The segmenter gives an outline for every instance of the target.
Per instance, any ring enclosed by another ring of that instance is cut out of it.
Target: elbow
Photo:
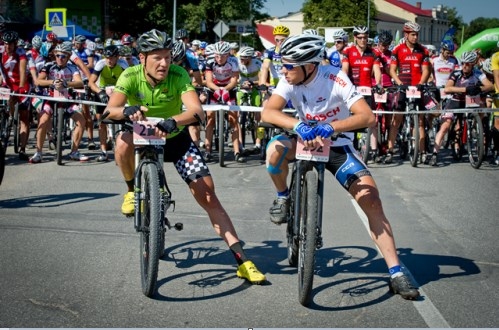
[[[375,115],[371,113],[368,117],[367,119],[366,117],[366,126],[364,127],[374,127],[372,126],[376,125],[376,119]]]

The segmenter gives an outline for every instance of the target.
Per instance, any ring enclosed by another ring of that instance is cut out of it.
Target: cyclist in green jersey
[[[154,29],[141,35],[138,40],[140,65],[128,68],[120,75],[105,111],[109,113],[108,118],[119,119],[143,120],[147,117],[160,117],[166,119],[159,122],[156,128],[156,135],[166,138],[164,161],[173,163],[184,181],[188,184],[191,192],[199,205],[205,209],[216,232],[226,242],[238,263],[237,276],[245,279],[254,284],[259,284],[265,281],[265,277],[245,255],[232,222],[216,195],[213,181],[208,168],[197,146],[193,143],[186,126],[204,117],[203,110],[188,73],[185,69],[171,63],[172,40],[166,33]],[[131,133],[124,132],[116,138],[115,160],[123,175],[128,188],[122,207],[122,214],[133,214],[134,210],[134,147]],[[182,103],[186,109],[182,112]]]

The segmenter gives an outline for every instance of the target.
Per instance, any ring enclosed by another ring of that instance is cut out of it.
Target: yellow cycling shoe
[[[133,216],[134,214],[134,206],[135,202],[134,197],[134,192],[127,192],[124,196],[124,201],[121,208],[121,211],[124,215],[129,216]]]
[[[257,269],[253,262],[248,260],[239,266],[236,273],[238,277],[247,279],[247,280],[253,284],[260,284],[265,281],[266,281],[266,277]]]

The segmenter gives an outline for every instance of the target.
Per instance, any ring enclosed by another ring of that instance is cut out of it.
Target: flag
[[[446,32],[443,36],[442,38],[442,42],[449,40],[453,42],[453,38],[457,30],[456,27],[451,26]]]

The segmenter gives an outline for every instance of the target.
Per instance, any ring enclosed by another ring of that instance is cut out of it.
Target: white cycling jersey
[[[445,86],[449,78],[451,73],[459,68],[459,65],[457,60],[454,56],[450,56],[446,61],[441,54],[432,58],[431,60],[433,69],[433,73],[436,87],[440,87]]]
[[[282,96],[286,101],[291,100],[298,113],[300,120],[307,122],[311,120],[327,123],[348,118],[351,115],[349,109],[357,101],[364,97],[356,91],[354,86],[346,74],[338,67],[319,65],[317,74],[314,79],[306,85],[290,85],[285,79],[281,79],[273,93]],[[354,137],[354,132],[345,132],[343,134],[349,138],[340,137],[332,144],[335,146],[351,145]]]
[[[242,63],[240,59],[238,61],[238,65],[240,73],[240,78],[239,83],[241,84],[246,81],[250,81],[254,83],[258,83],[258,77],[262,64],[262,62],[258,59],[252,58],[249,65],[247,66]]]

